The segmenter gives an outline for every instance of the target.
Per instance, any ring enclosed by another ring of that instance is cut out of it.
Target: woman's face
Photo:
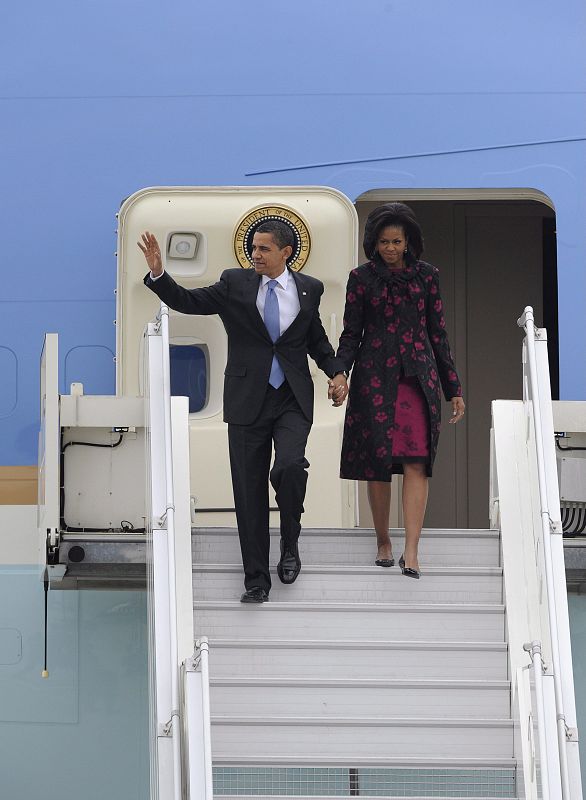
[[[377,242],[377,250],[386,265],[392,267],[400,267],[404,266],[404,252],[407,246],[407,240],[403,229],[398,226],[386,226],[380,233]]]

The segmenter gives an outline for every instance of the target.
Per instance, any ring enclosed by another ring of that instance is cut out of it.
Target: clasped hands
[[[339,374],[328,380],[328,399],[333,400],[332,405],[336,407],[341,406],[345,400],[348,393],[348,385],[346,377],[344,374]]]

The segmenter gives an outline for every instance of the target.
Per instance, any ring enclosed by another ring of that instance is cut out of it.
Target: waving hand
[[[143,253],[147,262],[148,266],[155,278],[162,274],[163,268],[160,248],[157,240],[155,236],[146,230],[141,236],[143,244],[137,241],[137,244]]]

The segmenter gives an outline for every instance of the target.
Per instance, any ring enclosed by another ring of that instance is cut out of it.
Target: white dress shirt
[[[277,285],[274,290],[276,291],[279,304],[280,328],[280,336],[284,333],[297,316],[300,310],[300,305],[299,298],[295,281],[289,270],[285,269],[276,279]],[[261,279],[256,302],[257,308],[262,319],[264,320],[264,310],[268,288],[268,284],[271,279],[264,274]]]
[[[298,293],[295,281],[289,269],[286,268],[276,279],[278,285],[275,288],[279,304],[280,326],[280,336],[284,333],[297,316],[300,310],[300,305]],[[268,289],[267,284],[272,279],[263,274],[259,288],[256,303],[257,308],[262,319],[264,320],[264,308]],[[158,280],[161,276],[153,276],[152,271],[150,275],[152,281]]]

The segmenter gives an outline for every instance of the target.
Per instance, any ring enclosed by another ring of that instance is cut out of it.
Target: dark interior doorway
[[[464,422],[455,427],[445,424],[449,407],[445,406],[440,445],[431,483],[426,527],[482,527],[488,527],[489,453],[492,399],[522,399],[521,358],[522,333],[515,323],[526,305],[533,306],[537,322],[548,329],[552,397],[559,398],[559,371],[557,309],[557,272],[554,211],[547,204],[531,200],[407,200],[419,219],[425,236],[425,250],[423,259],[439,267],[449,337],[464,390],[468,410]],[[366,195],[356,203],[360,224],[360,242],[367,214],[382,202],[401,199],[394,190],[386,200],[379,191],[372,200]],[[370,524],[369,512],[361,486],[360,524]]]

